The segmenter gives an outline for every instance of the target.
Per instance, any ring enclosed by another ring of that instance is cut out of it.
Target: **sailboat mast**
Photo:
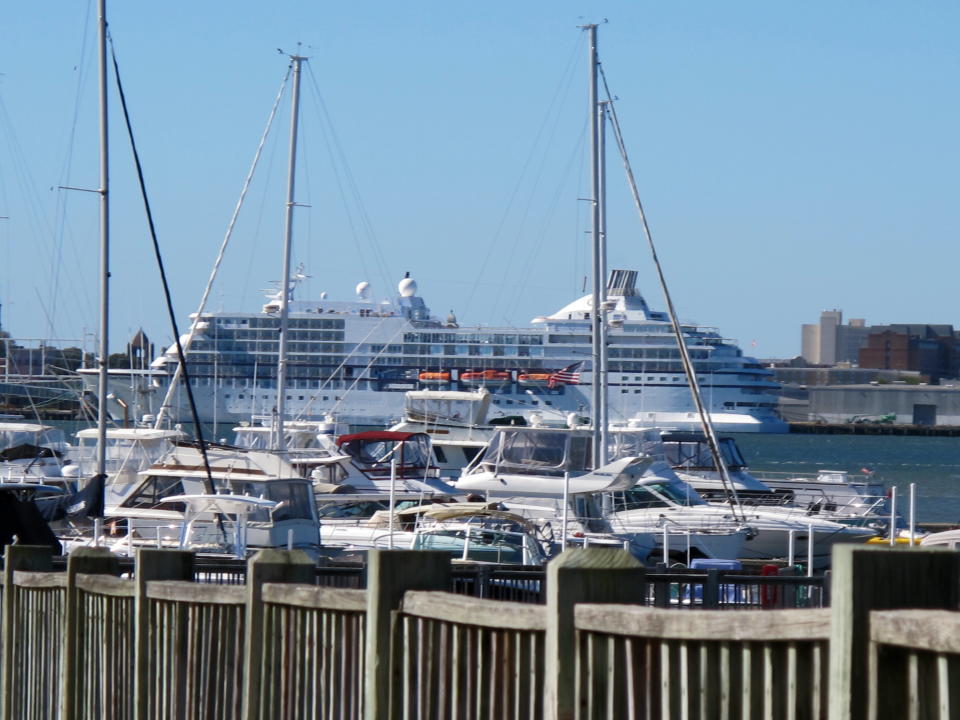
[[[277,421],[276,425],[277,431],[276,447],[281,450],[285,450],[285,436],[284,427],[287,367],[287,336],[289,311],[291,250],[292,242],[297,140],[298,131],[301,67],[304,57],[292,54],[291,59],[293,66],[293,79],[291,109],[291,119],[284,243],[282,264],[280,317],[277,382]]]
[[[597,30],[596,24],[586,25],[589,37],[589,111],[591,156],[592,264],[593,285],[590,317],[591,323],[592,353],[592,431],[594,467],[602,466],[602,456],[605,450],[602,446],[601,413],[602,396],[601,379],[602,374],[600,329],[602,316],[600,309],[602,280],[601,276],[600,245],[600,210],[599,127],[597,109],[598,103]]]
[[[608,440],[609,418],[609,363],[607,311],[608,313],[607,279],[606,185],[605,140],[606,118],[606,102],[598,102],[596,109],[598,129],[598,194],[599,236],[598,246],[600,287],[600,312],[598,316],[600,365],[600,449],[597,466],[604,466],[608,461],[609,444]]]
[[[105,474],[106,464],[106,435],[109,349],[108,316],[109,288],[109,192],[108,133],[106,27],[106,0],[98,0],[99,104],[100,156],[100,316],[98,411],[97,474]]]

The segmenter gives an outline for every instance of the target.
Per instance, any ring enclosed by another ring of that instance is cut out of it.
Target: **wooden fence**
[[[603,549],[568,550],[547,568],[545,604],[481,598],[450,592],[454,579],[448,555],[434,552],[372,551],[361,588],[318,586],[315,568],[301,552],[263,551],[243,570],[220,574],[184,551],[141,550],[133,567],[101,549],[83,549],[70,557],[65,570],[53,571],[48,548],[13,546],[6,550],[3,575],[0,675],[0,720],[217,718],[272,719],[520,719],[581,720],[633,718],[808,719],[957,718],[960,712],[960,553],[909,548],[842,546],[835,549],[831,608],[725,611],[647,607],[651,593],[645,570],[624,551]],[[196,582],[205,576],[245,578],[245,584]]]

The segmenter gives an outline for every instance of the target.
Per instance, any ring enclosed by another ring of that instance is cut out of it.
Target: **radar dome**
[[[320,294],[320,299],[323,300],[327,299],[328,295],[329,294],[325,291],[322,291]]]
[[[401,297],[413,297],[417,291],[417,284],[411,277],[408,271],[398,285],[398,291]]]
[[[363,281],[358,283],[356,287],[355,292],[358,297],[363,300],[369,299],[370,293],[370,285],[368,281]]]

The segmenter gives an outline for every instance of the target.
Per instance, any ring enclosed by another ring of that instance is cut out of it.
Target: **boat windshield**
[[[271,480],[269,481],[231,481],[231,492],[274,501],[279,504],[271,510],[264,508],[253,511],[248,516],[249,522],[279,522],[291,520],[313,520],[314,502],[310,482],[299,480]]]
[[[159,459],[172,445],[167,438],[151,438],[147,439],[126,437],[122,438],[107,437],[105,451],[105,471],[109,474],[119,473],[124,470],[137,471],[148,467]],[[98,437],[84,437],[79,439],[79,445],[73,455],[83,473],[94,473],[98,459]]]
[[[705,504],[704,500],[691,488],[684,483],[672,482],[653,482],[639,485],[625,491],[613,493],[614,511],[682,506],[692,506]]]
[[[318,514],[321,519],[352,519],[357,520],[370,518],[378,511],[388,509],[388,503],[383,501],[368,501],[364,502],[340,503],[329,503],[318,508]]]
[[[59,429],[46,426],[31,426],[23,424],[14,424],[14,427],[0,429],[0,450],[23,445],[45,446],[59,449],[65,444],[64,433]]]
[[[457,528],[443,527],[418,531],[412,549],[423,550],[438,550],[445,551],[458,558],[471,561],[504,564],[525,564],[526,558],[535,553],[524,552],[524,533],[484,527],[472,527],[468,524]]]
[[[180,477],[162,476],[148,476],[134,492],[121,503],[119,507],[151,509],[156,507],[166,497],[184,494],[184,489]],[[162,509],[183,512],[187,507],[182,503],[166,503]]]
[[[482,410],[485,400],[483,394],[469,397],[430,397],[409,393],[406,398],[405,412],[409,419],[432,423],[461,425],[483,423]]]
[[[715,464],[708,444],[705,438],[701,436],[686,435],[664,438],[664,446],[667,460],[673,468],[692,470],[715,469]],[[746,468],[746,464],[733,438],[722,438],[718,440],[720,452],[727,468],[734,470]]]
[[[613,461],[627,457],[648,456],[654,461],[665,460],[664,444],[660,436],[660,432],[657,428],[637,429],[630,429],[623,430],[615,429],[608,433],[608,460]]]
[[[430,466],[431,444],[429,436],[419,432],[402,440],[389,438],[356,438],[344,443],[340,446],[365,473],[385,477],[390,475],[392,461],[396,461],[396,470],[398,477],[421,477]]]
[[[485,453],[484,463],[499,464],[500,468],[508,472],[527,474],[539,474],[555,476],[562,476],[564,472],[583,472],[591,469],[591,439],[589,435],[546,431],[504,431],[496,435]]]

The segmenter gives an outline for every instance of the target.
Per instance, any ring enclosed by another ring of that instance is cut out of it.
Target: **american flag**
[[[548,387],[553,388],[559,384],[564,384],[575,385],[580,383],[580,371],[584,361],[580,361],[566,367],[561,370],[551,373],[548,379]]]

